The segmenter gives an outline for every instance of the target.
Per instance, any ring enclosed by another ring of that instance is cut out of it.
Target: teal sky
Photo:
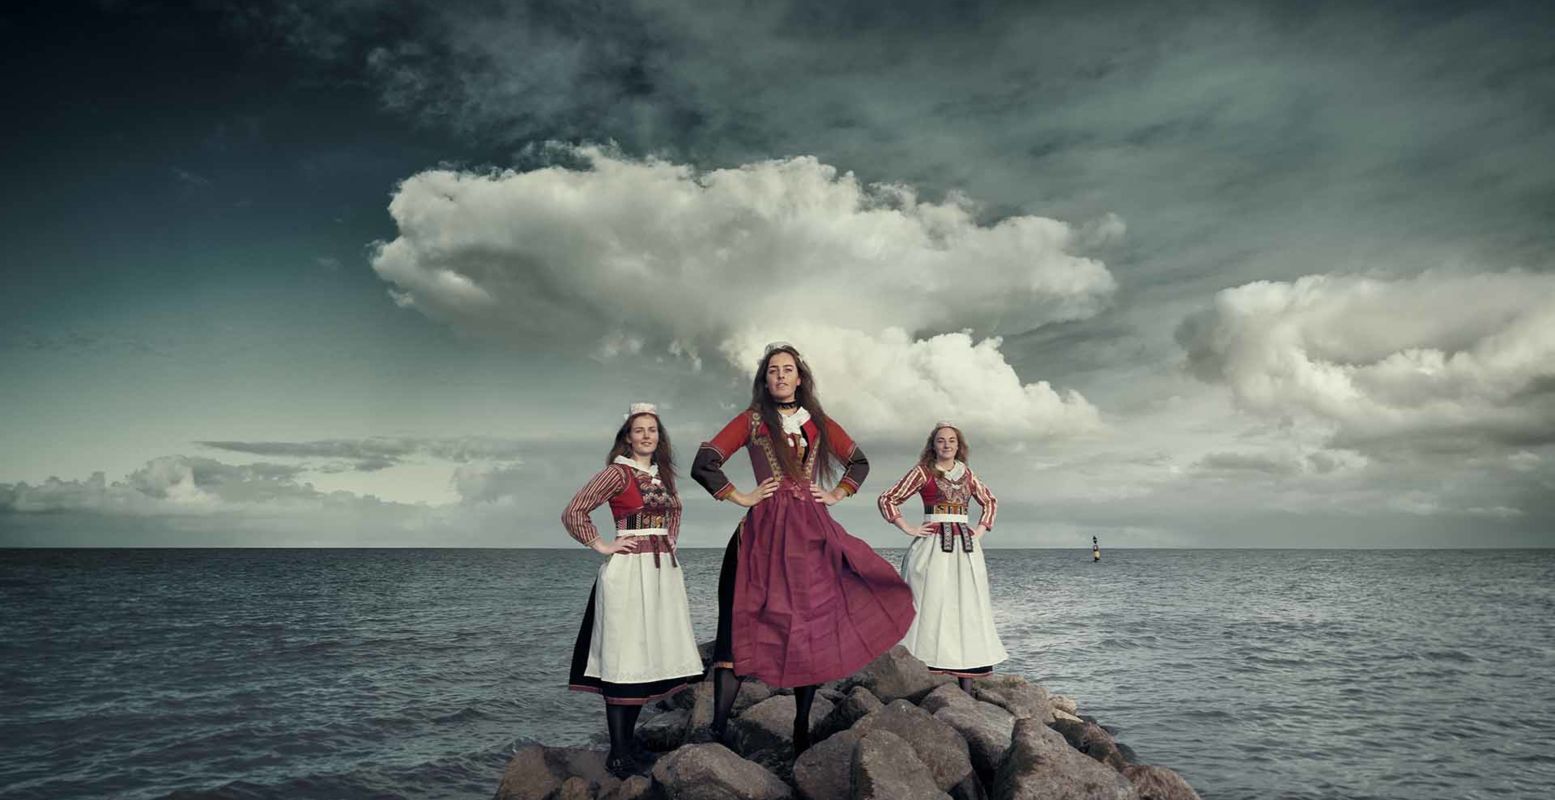
[[[20,110],[1,154],[13,189],[0,198],[0,546],[273,545],[567,546],[555,518],[600,461],[629,402],[658,401],[683,463],[746,401],[751,353],[772,338],[794,341],[814,360],[827,406],[863,445],[875,466],[863,499],[838,512],[850,529],[881,546],[896,543],[867,500],[904,472],[933,419],[954,417],[977,446],[974,465],[1003,501],[998,545],[1241,546],[1548,546],[1555,543],[1555,192],[1555,69],[1547,56],[1547,4],[1165,4],[857,5],[774,3],[744,13],[642,1],[601,14],[570,3],[260,3],[238,13],[210,5],[69,3],[0,17],[6,107]],[[689,545],[719,544],[738,516],[686,481]]]

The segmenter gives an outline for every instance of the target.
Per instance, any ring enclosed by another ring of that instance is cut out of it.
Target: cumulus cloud
[[[810,346],[848,361],[843,388],[861,394],[855,409],[872,408],[867,424],[889,427],[905,423],[901,410],[924,407],[922,398],[892,396],[895,391],[925,389],[941,413],[975,413],[975,395],[990,395],[1001,408],[984,416],[1001,430],[1058,432],[1077,420],[1094,426],[1096,412],[1078,394],[1059,395],[1044,383],[1022,384],[999,351],[1000,335],[1097,314],[1116,287],[1104,264],[1076,253],[1081,239],[1118,235],[1121,222],[1110,218],[1085,233],[1057,220],[1017,215],[984,225],[970,200],[956,196],[932,203],[902,185],[869,185],[807,156],[706,172],[656,159],[634,160],[593,148],[564,149],[587,166],[476,174],[443,170],[421,173],[404,182],[390,206],[400,237],[379,247],[371,263],[399,303],[461,330],[520,342],[580,346],[605,357],[653,351],[676,354],[695,364],[714,351],[743,373],[755,340],[811,338]],[[899,369],[928,369],[915,378],[863,366],[865,352]],[[835,343],[845,340],[859,350],[844,354]]]
[[[1369,462],[1362,454],[1345,450],[1321,450],[1310,452],[1223,451],[1208,453],[1193,464],[1192,471],[1196,475],[1217,478],[1238,478],[1249,477],[1292,478],[1300,476],[1325,476],[1338,475],[1364,467]]]
[[[897,327],[873,334],[825,326],[796,326],[786,329],[787,338],[812,364],[826,409],[853,430],[922,434],[937,420],[948,419],[969,430],[1054,436],[1096,431],[1101,427],[1099,412],[1076,391],[1056,391],[1045,381],[1025,384],[1006,361],[997,337],[977,340],[967,332],[946,333],[917,341]],[[765,344],[786,334],[784,328],[751,328],[728,339],[722,350],[731,364],[753,367],[764,353]]]
[[[451,479],[454,487],[464,503],[499,503],[512,500],[528,489],[533,490],[532,479],[525,475],[523,466],[514,464],[464,464],[456,468]],[[531,482],[526,485],[526,478]]]
[[[1555,442],[1555,275],[1522,273],[1453,274],[1429,272],[1412,278],[1390,279],[1348,275],[1310,275],[1292,282],[1259,281],[1218,292],[1211,308],[1188,317],[1176,331],[1193,373],[1206,380],[1224,382],[1244,408],[1273,415],[1303,415],[1331,423],[1339,441],[1368,445],[1463,446],[1486,443],[1525,446]]]

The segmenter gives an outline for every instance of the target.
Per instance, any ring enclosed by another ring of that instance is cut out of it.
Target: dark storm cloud
[[[565,2],[410,4],[353,1],[328,4],[285,4],[243,13],[246,28],[376,84],[385,103],[418,120],[523,150],[544,139],[616,141],[630,153],[657,153],[709,167],[807,153],[869,179],[908,182],[929,193],[962,188],[992,216],[1034,211],[1081,224],[1117,212],[1128,225],[1128,237],[1100,249],[1123,285],[1116,314],[1073,329],[1114,345],[1092,349],[1097,360],[1059,359],[1079,374],[1100,363],[1141,364],[1174,355],[1169,330],[1188,308],[1214,291],[1255,279],[1374,269],[1408,272],[1465,261],[1489,268],[1547,268],[1555,237],[1546,223],[1555,200],[1555,107],[1538,100],[1555,92],[1555,69],[1544,41],[1555,15],[1550,4],[1122,3],[819,3],[701,4],[646,1],[600,7]]]

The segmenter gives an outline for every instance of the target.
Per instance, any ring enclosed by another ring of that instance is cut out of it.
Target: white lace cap
[[[630,404],[628,412],[624,415],[624,419],[629,419],[636,415],[645,413],[657,415],[657,408],[653,403],[638,402]]]
[[[773,352],[781,348],[789,348],[797,352],[797,348],[789,342],[783,341],[774,341],[765,346],[763,354],[757,361],[757,368],[760,369],[762,365]],[[802,357],[796,357],[796,361],[803,363]]]

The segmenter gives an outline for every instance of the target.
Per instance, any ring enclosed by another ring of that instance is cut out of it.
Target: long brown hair
[[[795,401],[808,412],[818,431],[818,441],[809,443],[811,447],[821,448],[817,461],[822,484],[829,483],[834,479],[838,459],[832,450],[826,415],[818,398],[814,376],[804,360],[792,345],[782,344],[769,349],[760,362],[753,381],[751,408],[759,413],[773,439],[774,449],[784,473],[793,479],[803,479],[803,465],[785,441],[780,441],[782,428],[781,414],[766,388],[766,374],[771,360],[777,353],[788,353],[794,360],[801,381],[796,388]]]
[[[920,455],[919,464],[926,469],[933,469],[937,458],[934,445],[934,439],[940,431],[947,428],[955,432],[957,439],[957,451],[955,458],[964,463],[968,463],[970,448],[964,435],[959,428],[953,425],[938,425],[929,433],[923,450]]]
[[[658,477],[671,495],[676,495],[675,478],[675,469],[672,448],[668,433],[657,414],[649,412],[642,412],[632,415],[625,420],[616,435],[614,444],[606,459],[607,465],[613,463],[618,456],[633,457],[629,436],[633,422],[639,417],[648,416],[653,418],[658,427],[658,443],[651,462],[658,465]]]

